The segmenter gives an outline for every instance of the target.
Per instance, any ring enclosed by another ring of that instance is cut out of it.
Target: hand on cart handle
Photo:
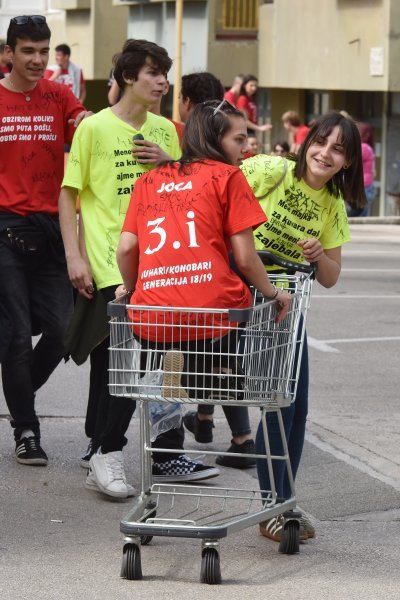
[[[124,284],[121,284],[116,288],[115,293],[115,298],[117,299],[121,297],[129,294],[129,295],[133,294],[131,290],[127,290]]]
[[[292,295],[278,288],[278,293],[276,297],[276,305],[277,313],[276,322],[279,323],[284,320],[290,307],[292,300]]]
[[[312,274],[312,279],[314,279],[316,274],[317,269],[317,265],[315,262],[311,262],[311,264],[297,263],[282,258],[268,251],[263,251],[257,250],[257,253],[265,266],[277,265],[285,269],[288,273],[293,274],[297,272],[310,273]],[[304,253],[304,246],[303,248],[303,255],[306,260],[309,260]],[[300,242],[297,244],[302,245]],[[310,241],[311,239],[306,241]]]

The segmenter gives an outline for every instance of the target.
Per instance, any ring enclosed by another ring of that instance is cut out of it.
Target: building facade
[[[237,73],[252,73],[258,77],[260,86],[258,97],[260,119],[270,121],[273,126],[272,133],[263,136],[264,149],[268,151],[273,139],[287,136],[281,124],[281,114],[287,110],[295,110],[306,123],[329,110],[344,110],[357,120],[370,123],[374,129],[374,147],[377,158],[376,191],[373,214],[384,216],[394,214],[400,207],[400,55],[400,0],[183,0],[182,55],[182,74],[203,70],[212,71],[228,88]],[[165,47],[173,59],[176,54],[175,41],[176,37],[175,0],[2,0],[0,8],[0,38],[4,38],[9,19],[16,14],[46,14],[53,33],[52,46],[65,41],[72,47],[72,60],[83,68],[87,80],[89,108],[97,110],[106,104],[106,82],[111,68],[112,58],[128,37],[150,39]],[[174,66],[169,77],[174,82]]]

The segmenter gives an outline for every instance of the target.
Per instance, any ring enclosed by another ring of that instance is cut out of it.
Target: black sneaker
[[[164,462],[154,462],[152,467],[153,481],[161,483],[195,481],[204,480],[218,476],[220,473],[219,469],[215,467],[202,464],[201,462],[192,460],[184,455],[179,455],[176,459],[172,459]]]
[[[80,466],[83,468],[89,469],[89,462],[95,451],[93,448],[93,444],[92,440],[90,440],[86,451],[85,454],[81,457],[80,462]]]
[[[200,443],[208,443],[212,442],[213,438],[213,434],[212,430],[214,427],[213,420],[198,420],[197,412],[193,411],[188,411],[183,417],[183,422],[187,430],[193,434],[194,434],[195,440]]]
[[[22,464],[42,466],[46,466],[48,462],[48,459],[46,454],[40,445],[39,439],[35,436],[28,437],[25,437],[16,442],[15,454],[17,462]]]
[[[234,454],[238,453],[249,454],[255,454],[255,445],[253,440],[247,440],[239,445],[234,443],[232,439],[231,445],[226,451],[233,454],[230,456],[217,456],[216,463],[222,466],[239,469],[244,469],[253,467],[256,463],[256,459],[253,457],[245,457],[235,456]]]

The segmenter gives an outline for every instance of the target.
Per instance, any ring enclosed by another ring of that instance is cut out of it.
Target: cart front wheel
[[[285,524],[282,530],[281,535],[281,540],[279,546],[279,552],[287,554],[294,554],[299,552],[299,523],[294,520],[288,520]]]
[[[129,580],[138,580],[142,579],[141,557],[140,550],[139,546],[132,544],[128,544],[124,549],[121,572],[121,577],[125,578]]]
[[[221,579],[220,562],[219,555],[218,551],[214,548],[205,548],[202,553],[202,557],[200,579],[200,583],[212,584],[212,585],[221,583]]]

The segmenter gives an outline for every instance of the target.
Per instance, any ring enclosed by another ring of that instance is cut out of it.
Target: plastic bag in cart
[[[149,412],[150,436],[152,442],[161,434],[172,429],[180,427],[183,415],[182,404],[171,402],[163,402],[156,400],[152,400],[148,402]],[[139,381],[142,391],[145,390],[143,395],[150,396],[161,396],[161,387],[163,380],[163,370],[160,369],[155,371],[147,372]]]

